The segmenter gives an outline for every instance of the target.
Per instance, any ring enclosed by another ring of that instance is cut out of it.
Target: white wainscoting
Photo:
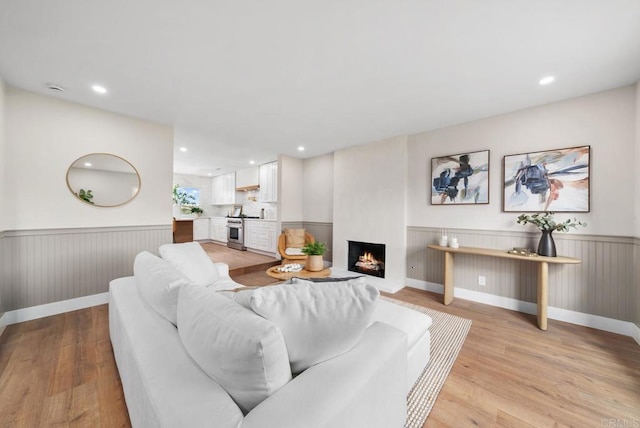
[[[13,231],[4,231],[4,238],[0,240],[2,282],[0,286],[0,294],[2,301],[2,311],[6,312],[108,292],[108,285],[111,280],[119,277],[132,275],[133,262],[136,254],[144,250],[157,254],[159,246],[172,241],[172,227],[168,225],[96,228]]]
[[[635,238],[555,233],[555,238],[558,254],[580,259],[583,263],[576,265],[554,265],[549,267],[549,306],[586,314],[624,321],[633,322],[636,309],[634,299],[637,293],[637,286],[634,281],[634,267]],[[537,282],[536,264],[517,260],[457,254],[454,272],[455,289],[473,291],[526,302],[535,303]],[[409,227],[407,231],[407,276],[412,279],[439,284],[443,284],[443,252],[427,249],[427,245],[437,242],[441,229]],[[447,233],[457,236],[461,246],[490,248],[507,250],[513,247],[536,248],[539,234],[473,230],[451,230]],[[486,276],[486,286],[478,285],[478,275]]]

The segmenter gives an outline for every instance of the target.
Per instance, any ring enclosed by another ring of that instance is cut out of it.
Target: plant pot
[[[555,243],[553,239],[551,230],[543,230],[541,238],[539,242],[537,253],[542,256],[552,257],[556,257],[556,250]]]
[[[305,267],[306,271],[317,272],[322,271],[324,268],[323,256],[321,255],[309,255],[306,262]]]

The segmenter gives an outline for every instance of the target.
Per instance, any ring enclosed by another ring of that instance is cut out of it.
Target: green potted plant
[[[307,242],[302,249],[302,253],[307,255],[307,259],[305,269],[312,272],[316,272],[324,270],[323,256],[327,249],[326,247],[326,243],[317,241]]]
[[[191,213],[196,214],[199,218],[204,212],[200,207],[196,206],[192,206],[190,210]]]
[[[531,215],[527,214],[521,214],[517,219],[517,223],[522,225],[531,224],[535,225],[542,233],[537,253],[543,256],[556,257],[556,252],[555,243],[552,236],[552,231],[568,232],[572,228],[577,229],[577,226],[585,227],[586,223],[571,218],[561,222],[554,221],[554,212],[546,212],[544,213],[536,213]]]

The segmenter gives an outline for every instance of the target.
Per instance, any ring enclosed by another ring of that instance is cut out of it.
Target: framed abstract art
[[[438,205],[489,204],[489,150],[481,151],[431,158],[431,205]]]
[[[590,171],[591,153],[590,146],[581,146],[568,148],[535,152],[505,156],[503,167],[503,212],[590,212]]]

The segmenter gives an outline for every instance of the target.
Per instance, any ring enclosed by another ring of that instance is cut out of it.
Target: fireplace
[[[347,262],[348,270],[350,271],[383,278],[385,277],[385,244],[381,244],[353,241],[348,241],[348,258]]]

